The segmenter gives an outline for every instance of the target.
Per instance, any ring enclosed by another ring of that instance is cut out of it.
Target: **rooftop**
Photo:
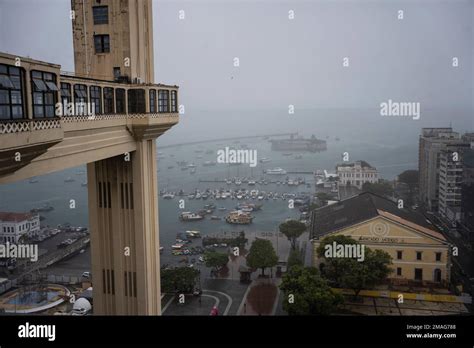
[[[20,222],[31,219],[34,215],[35,214],[27,213],[26,213],[6,212],[0,212],[0,221],[7,222]]]
[[[388,219],[406,226],[440,240],[445,241],[444,236],[439,232],[435,228],[423,215],[415,211],[405,208],[399,209],[396,203],[386,198],[368,192],[364,192],[360,194],[334,204],[317,209],[312,211],[311,238],[318,238],[349,226],[369,220],[378,216],[382,216]]]
[[[353,163],[345,163],[339,164],[335,167],[354,167],[355,165],[359,165],[364,168],[375,169],[375,167],[373,167],[367,162],[362,160],[358,160]]]

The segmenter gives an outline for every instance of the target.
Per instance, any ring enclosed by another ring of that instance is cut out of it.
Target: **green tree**
[[[166,269],[161,269],[161,291],[164,293],[192,293],[195,287],[196,281],[199,275],[199,271],[195,269],[187,267],[176,267],[178,268]]]
[[[239,236],[235,238],[230,242],[230,246],[233,247],[237,247],[241,250],[243,250],[245,247],[248,241],[248,240],[245,235],[245,233],[244,231],[240,231]]]
[[[344,235],[332,235],[324,238],[317,249],[317,253],[318,257],[323,259],[324,268],[323,269],[323,275],[329,280],[337,286],[341,286],[341,279],[345,273],[345,269],[349,266],[347,265],[354,260],[346,258],[336,258],[326,259],[325,256],[326,245],[332,245],[334,241],[337,245],[344,245],[348,244],[352,245],[358,243],[353,239]]]
[[[317,269],[310,267],[304,268],[300,266],[295,266],[290,269],[283,277],[280,288],[284,293],[284,298],[290,301],[283,301],[283,309],[290,315],[328,315],[334,312],[343,301],[343,296],[335,292],[330,288],[325,279],[321,278]]]
[[[316,195],[317,198],[322,202],[327,202],[329,200],[333,199],[332,196],[325,192],[318,192]]]
[[[299,238],[307,228],[305,224],[299,221],[295,220],[289,220],[279,225],[279,228],[280,232],[284,234],[288,239],[291,243],[291,246],[294,251],[296,248],[296,244],[297,238]]]
[[[400,182],[405,183],[408,187],[409,191],[408,204],[411,205],[413,204],[413,198],[415,191],[416,188],[418,187],[419,173],[417,170],[407,170],[398,175],[398,179]]]
[[[346,288],[352,289],[357,297],[361,290],[365,288],[370,288],[378,284],[382,283],[391,272],[391,256],[384,251],[378,249],[374,250],[364,247],[364,260],[359,262],[357,258],[341,257],[325,257],[326,245],[332,245],[334,242],[339,245],[344,245],[348,244],[353,245],[359,244],[353,239],[343,235],[335,235],[324,238],[317,250],[318,257],[323,258],[324,262],[324,271],[323,276],[336,286]]]
[[[352,262],[349,262],[342,277],[341,282],[342,287],[352,289],[354,292],[356,298],[362,289],[367,288],[371,288],[383,282],[390,273],[391,271],[389,266],[391,263],[391,258],[389,254],[381,250],[372,250],[366,247],[364,262],[358,262],[354,258]]]
[[[270,241],[262,239],[256,239],[252,244],[250,248],[249,253],[246,258],[248,266],[255,269],[261,268],[263,277],[265,268],[269,267],[273,267],[277,265],[278,261],[278,257]]]
[[[380,181],[376,183],[371,183],[367,182],[363,184],[362,189],[363,192],[368,192],[382,196],[390,197],[393,196],[394,191],[392,186],[389,182],[381,180],[382,181]]]
[[[204,258],[206,266],[212,268],[217,272],[223,267],[227,265],[228,261],[228,254],[226,253],[212,252],[209,251],[204,254]]]
[[[289,256],[287,262],[287,268],[289,269],[296,266],[303,266],[303,262],[301,253],[299,250],[293,249],[291,250],[290,251]]]

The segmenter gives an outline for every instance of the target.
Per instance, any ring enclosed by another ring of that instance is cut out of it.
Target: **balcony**
[[[179,122],[178,103],[178,87],[161,84],[133,84],[87,78],[61,73],[59,66],[21,57],[21,68],[15,67],[16,57],[0,52],[0,92],[8,104],[0,104],[0,183],[24,179],[118,155],[135,150],[137,141],[156,138]]]

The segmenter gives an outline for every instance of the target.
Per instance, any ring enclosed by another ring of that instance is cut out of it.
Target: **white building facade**
[[[377,183],[379,179],[377,171],[375,167],[370,166],[367,162],[363,161],[357,161],[353,163],[344,164],[340,164],[336,166],[336,172],[339,178],[339,185],[355,186],[356,188],[362,189],[363,184],[367,182],[370,183]]]
[[[40,221],[39,214],[22,213],[4,212],[0,212],[0,243],[4,243],[8,242],[16,244],[21,243],[22,237],[27,237],[29,238],[37,235],[40,230]]]

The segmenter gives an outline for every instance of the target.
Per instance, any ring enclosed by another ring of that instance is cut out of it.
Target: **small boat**
[[[260,163],[266,163],[271,161],[271,159],[267,158],[263,157],[265,158],[260,159]]]
[[[167,193],[163,195],[163,198],[166,199],[173,199],[175,196],[175,194],[171,193]]]
[[[182,212],[179,217],[181,221],[196,221],[204,219],[204,216],[197,214],[189,212]]]
[[[175,244],[174,244],[170,247],[174,250],[178,250],[182,248],[183,246],[183,244],[177,243]]]
[[[38,179],[34,178],[33,178],[29,180],[29,183],[37,183],[40,181]]]
[[[226,181],[227,186],[228,185],[232,184],[232,181],[228,179]]]
[[[70,182],[74,182],[75,180],[71,177],[69,177],[65,179],[64,182],[69,183]]]
[[[233,211],[229,213],[230,214],[226,216],[226,222],[230,224],[248,224],[252,223],[253,217],[248,213],[238,210],[237,211]]]
[[[253,186],[257,183],[256,182],[255,180],[249,180],[248,183],[248,185]]]
[[[225,207],[219,207],[218,210],[220,211],[224,211],[228,209]]]
[[[84,187],[88,185],[88,182],[86,181],[84,182],[82,182],[81,185],[82,186]]]
[[[190,230],[185,232],[188,237],[193,238],[200,238],[201,236],[199,231],[196,231]]]
[[[240,186],[242,183],[243,182],[239,179],[240,180],[236,180],[235,183],[236,185]]]

